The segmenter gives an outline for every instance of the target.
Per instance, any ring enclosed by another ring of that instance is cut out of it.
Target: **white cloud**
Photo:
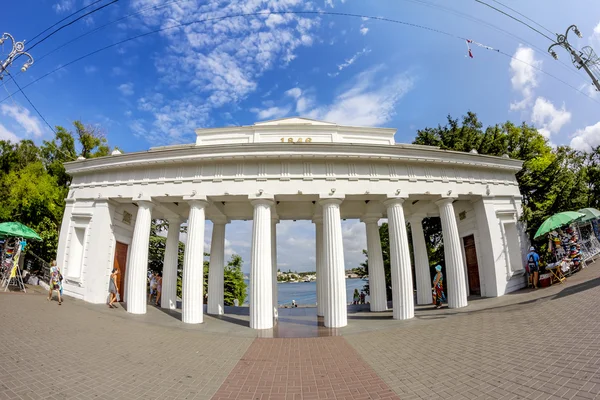
[[[589,39],[589,40],[591,44],[594,48],[599,48],[600,46],[600,21],[595,27],[592,34]]]
[[[286,91],[285,94],[295,99],[297,99],[301,96],[302,92],[303,91],[299,88],[297,86]]]
[[[511,81],[513,89],[521,92],[523,99],[519,101],[510,103],[510,110],[522,110],[528,107],[531,103],[533,99],[533,89],[538,86],[538,77],[539,71],[535,68],[540,68],[542,64],[542,60],[536,60],[533,49],[519,45],[510,63],[510,71],[512,75]]]
[[[377,126],[389,121],[395,113],[397,103],[414,85],[414,78],[407,73],[403,73],[377,80],[377,75],[384,68],[380,66],[372,68],[357,75],[354,79],[350,87],[336,97],[332,104],[316,108],[307,113],[307,116],[317,119],[349,125],[366,126]]]
[[[29,135],[33,135],[35,137],[40,137],[43,135],[43,131],[42,126],[40,120],[36,117],[31,115],[30,111],[22,106],[16,105],[2,104],[0,111],[4,116],[8,116],[14,119],[19,126]]]
[[[243,2],[223,2],[219,0],[189,0],[143,13],[138,24],[129,28],[138,31],[141,27],[154,29],[197,20],[197,15],[215,19],[209,22],[166,30],[161,33],[168,45],[156,56],[155,66],[161,78],[154,90],[162,91],[167,97],[176,96],[179,100],[176,105],[162,101],[147,100],[145,106],[153,119],[152,128],[163,143],[169,143],[193,136],[193,129],[211,123],[211,113],[214,109],[238,104],[258,88],[258,79],[268,71],[278,67],[284,67],[295,59],[297,48],[312,45],[315,30],[321,19],[291,14],[218,19],[223,16],[258,12],[315,9],[313,2],[300,0],[255,0]],[[135,11],[154,6],[156,0],[138,0],[132,3]],[[170,109],[169,118],[158,118],[164,108]],[[175,132],[180,136],[172,137],[171,132]]]
[[[89,66],[85,66],[84,68],[84,72],[87,74],[91,74],[97,72],[98,68],[95,66],[91,65]]]
[[[367,34],[369,30],[369,28],[364,26],[361,26],[360,31],[360,32],[363,36]]]
[[[342,234],[344,249],[344,258],[346,270],[358,267],[361,263],[365,261],[365,257],[362,251],[367,248],[366,245],[366,229],[364,224],[357,220],[349,220],[345,221],[342,221]]]
[[[0,124],[0,140],[10,141],[11,142],[16,143],[20,141],[20,138],[15,134],[6,128],[4,125]]]
[[[61,0],[59,1],[53,5],[53,7],[56,13],[65,13],[74,10],[75,4],[75,0]]]
[[[547,138],[550,138],[552,134],[555,134],[559,132],[563,126],[571,120],[571,113],[567,111],[564,105],[558,110],[551,101],[539,96],[536,100],[532,110],[531,118],[533,123],[540,127],[539,132]]]
[[[576,131],[570,143],[571,147],[577,150],[589,152],[594,148],[600,145],[600,121],[594,125],[588,126],[582,129]]]
[[[289,113],[290,109],[289,107],[279,107],[273,106],[275,107],[270,107],[266,109],[251,108],[250,111],[256,113],[258,118],[262,120],[267,119],[275,119],[280,118],[285,116]]]
[[[129,82],[128,83],[124,83],[118,86],[118,90],[125,96],[130,96],[134,94],[133,85],[133,83]]]
[[[337,76],[344,69],[352,65],[359,58],[364,55],[368,54],[372,51],[371,50],[366,48],[363,48],[363,49],[354,54],[351,58],[347,59],[346,59],[344,63],[338,65],[338,71],[334,73],[328,73],[328,76],[333,77]]]

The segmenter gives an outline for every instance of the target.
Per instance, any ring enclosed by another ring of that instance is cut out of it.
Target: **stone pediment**
[[[236,126],[212,129],[200,129],[196,130],[197,137],[196,146],[235,144],[266,143],[351,143],[358,144],[391,145],[395,144],[394,137],[396,130],[389,128],[358,127],[339,125],[334,123],[299,117],[293,117],[260,122],[247,126]]]

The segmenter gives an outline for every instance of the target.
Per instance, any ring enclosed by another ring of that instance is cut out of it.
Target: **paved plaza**
[[[600,262],[569,278],[564,284],[536,291],[527,290],[494,299],[471,300],[468,307],[458,310],[419,307],[412,321],[393,321],[390,312],[373,314],[356,309],[349,310],[349,327],[336,330],[323,328],[310,309],[282,310],[278,328],[262,332],[249,329],[246,314],[232,309],[222,318],[206,317],[203,325],[184,325],[178,312],[167,313],[150,306],[146,315],[130,315],[121,308],[115,310],[67,298],[60,307],[56,302],[48,303],[42,293],[0,293],[0,399],[341,399],[600,399]]]

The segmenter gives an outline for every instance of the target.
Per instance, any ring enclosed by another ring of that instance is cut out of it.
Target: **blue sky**
[[[417,129],[444,123],[447,114],[458,117],[470,110],[476,112],[485,124],[507,121],[534,123],[553,144],[570,144],[581,150],[600,144],[600,96],[592,90],[589,80],[571,65],[566,51],[558,49],[561,62],[555,61],[544,51],[550,44],[545,38],[473,0],[312,0],[253,0],[232,2],[213,0],[122,0],[59,32],[32,50],[36,63],[24,74],[19,74],[20,63],[10,69],[22,87],[55,68],[96,49],[151,30],[209,17],[274,10],[320,10],[386,17],[431,27],[490,46],[546,71],[589,95],[591,99],[524,63],[473,45],[474,59],[468,59],[465,41],[429,31],[376,20],[336,16],[277,15],[234,18],[171,29],[120,45],[69,65],[24,90],[51,125],[69,126],[74,119],[104,127],[109,143],[131,153],[158,145],[193,142],[195,128],[251,124],[259,120],[299,115],[345,124],[397,127],[396,142],[412,142]],[[595,0],[577,0],[571,3],[554,0],[502,1],[552,30],[561,32],[572,23],[578,24],[584,38],[569,37],[577,47],[592,45],[600,52],[600,4]],[[6,4],[0,17],[0,27],[20,40],[31,38],[48,26],[86,4],[91,0],[23,0]],[[51,132],[19,93],[0,103],[0,138],[16,140],[30,138],[37,142],[53,137]],[[285,223],[286,238],[280,238],[279,251],[288,255],[307,254],[313,244],[312,224],[298,222],[296,226]],[[233,223],[228,231],[229,251],[240,252],[247,260],[250,224]],[[364,248],[364,228],[355,221],[346,221],[344,238],[355,248]],[[146,11],[93,33],[41,59],[47,53],[79,35],[142,9]],[[355,266],[362,258],[360,251],[347,255],[347,267]],[[299,269],[310,269],[311,259],[305,256],[296,264]],[[3,94],[17,90],[9,79],[4,80]],[[6,44],[0,48],[0,59],[10,50]],[[168,6],[148,9],[164,3]]]

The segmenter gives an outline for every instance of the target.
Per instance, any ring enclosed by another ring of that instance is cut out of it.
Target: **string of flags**
[[[473,52],[472,51],[471,44],[493,51],[500,52],[498,49],[495,49],[491,47],[474,41],[469,39],[465,39],[468,52],[468,57],[470,58],[474,58]]]

